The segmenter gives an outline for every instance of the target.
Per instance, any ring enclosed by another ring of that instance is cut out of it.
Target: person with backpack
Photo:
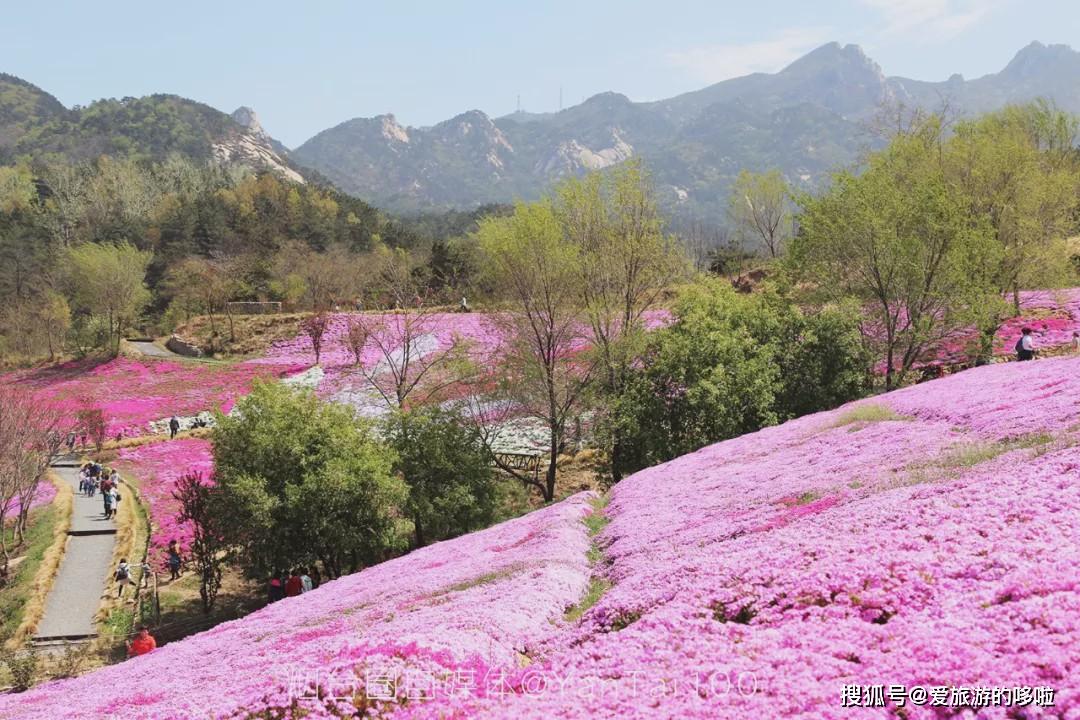
[[[1018,361],[1023,361],[1032,360],[1035,356],[1035,349],[1031,327],[1024,327],[1020,338],[1015,345],[1015,350]]]
[[[170,541],[168,548],[168,559],[167,561],[170,572],[170,581],[179,579],[182,560],[179,551],[177,541],[174,539]]]
[[[118,587],[117,598],[121,598],[125,588],[130,582],[130,567],[125,559],[122,558],[119,563],[115,572],[114,577]]]
[[[169,423],[170,439],[175,439],[176,436],[180,428],[180,423],[177,417],[175,415],[170,418]]]

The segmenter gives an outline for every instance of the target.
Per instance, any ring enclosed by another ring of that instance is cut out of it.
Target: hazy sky
[[[0,69],[39,85],[70,106],[101,98],[169,92],[196,99],[228,112],[240,105],[254,106],[266,130],[292,148],[319,131],[351,118],[393,112],[404,125],[427,125],[476,107],[496,116],[514,111],[519,94],[524,110],[557,110],[561,85],[565,106],[598,92],[615,89],[638,101],[662,98],[753,71],[776,71],[798,56],[829,40],[859,44],[888,74],[938,81],[957,71],[969,78],[1000,70],[1019,49],[1033,40],[1080,46],[1080,0],[687,0],[461,1],[423,2],[267,1],[99,2],[46,0],[16,3],[10,0],[0,10]]]

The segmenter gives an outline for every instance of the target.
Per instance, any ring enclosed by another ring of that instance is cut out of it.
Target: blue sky
[[[230,111],[241,104],[255,107],[266,130],[293,147],[317,132],[353,117],[392,112],[406,125],[429,125],[475,107],[497,116],[513,111],[519,94],[523,108],[533,111],[557,110],[561,86],[565,106],[604,90],[617,90],[636,100],[659,99],[752,71],[773,71],[824,42],[857,43],[889,74],[938,81],[957,71],[969,78],[1000,70],[1021,47],[1034,40],[1080,46],[1080,2],[1073,0],[698,0],[640,2],[636,0],[399,2],[326,1],[290,2],[131,2],[7,2],[0,15],[0,69],[46,88],[68,106],[99,98],[172,92]]]

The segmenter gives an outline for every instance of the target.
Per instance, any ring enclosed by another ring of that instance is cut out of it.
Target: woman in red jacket
[[[296,569],[290,570],[290,575],[285,586],[285,593],[286,597],[292,597],[300,595],[303,589],[302,580]]]

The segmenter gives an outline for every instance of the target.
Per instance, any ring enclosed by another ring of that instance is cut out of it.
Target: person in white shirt
[[[1022,336],[1015,346],[1018,361],[1024,361],[1033,359],[1035,355],[1035,349],[1032,332],[1030,328],[1026,327],[1022,329]]]
[[[302,569],[300,578],[301,582],[302,593],[310,592],[313,588],[312,580],[306,568]]]

